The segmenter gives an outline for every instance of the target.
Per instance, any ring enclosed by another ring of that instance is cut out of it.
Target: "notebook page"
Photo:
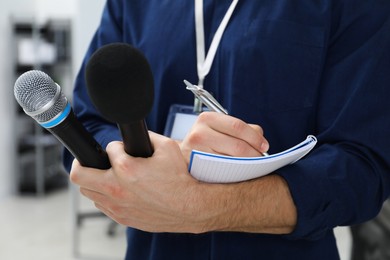
[[[268,174],[288,164],[292,164],[307,154],[317,144],[317,140],[314,136],[309,135],[306,140],[284,151],[267,156],[255,157],[239,157],[225,156],[202,152],[194,150],[192,151],[189,168],[189,171],[192,176],[200,181],[212,183],[225,183],[238,182],[260,177]]]

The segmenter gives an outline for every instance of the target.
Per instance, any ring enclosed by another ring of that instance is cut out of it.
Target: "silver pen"
[[[226,109],[224,109],[222,105],[206,90],[197,86],[192,84],[186,80],[183,81],[186,85],[186,89],[189,90],[203,103],[212,111],[225,114],[228,115],[228,113]],[[264,156],[268,156],[269,154],[265,152],[261,154]]]
[[[211,94],[206,90],[197,86],[192,84],[186,80],[183,80],[187,87],[185,89],[189,90],[203,103],[212,111],[222,113],[227,115],[228,113]]]

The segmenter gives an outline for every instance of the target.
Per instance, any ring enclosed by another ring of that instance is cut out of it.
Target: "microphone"
[[[83,166],[103,169],[107,169],[111,167],[107,154],[91,135],[77,119],[73,112],[71,107],[65,96],[62,92],[60,86],[53,81],[46,73],[36,70],[31,70],[21,75],[15,82],[14,91],[15,98],[26,114],[30,116],[57,138]]]
[[[96,51],[91,57],[86,66],[86,74],[87,90],[92,102],[105,119],[117,124],[122,136],[125,150],[129,155],[137,157],[149,157],[153,154],[153,150],[149,136],[146,124],[144,120],[152,108],[154,96],[153,80],[153,76],[148,62],[142,53],[131,45],[124,43],[113,43],[104,46]]]

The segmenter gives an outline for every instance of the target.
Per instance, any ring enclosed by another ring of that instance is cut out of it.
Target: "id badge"
[[[171,105],[167,119],[164,131],[164,135],[171,138],[175,140],[183,140],[195,122],[199,114],[193,112],[193,106],[175,104]]]

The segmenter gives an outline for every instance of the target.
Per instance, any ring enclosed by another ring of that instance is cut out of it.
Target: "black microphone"
[[[139,50],[128,44],[124,43],[113,43],[104,46],[96,51],[91,57],[86,66],[86,75],[87,89],[92,102],[105,119],[112,122],[117,123],[123,139],[125,151],[130,155],[137,157],[149,157],[153,154],[153,150],[149,136],[146,124],[144,120],[152,108],[154,96],[153,77],[149,63],[144,56]]]
[[[83,166],[103,169],[107,169],[111,167],[107,154],[91,135],[77,119],[73,112],[71,107],[65,96],[62,92],[60,86],[53,81],[46,73],[36,70],[32,70],[23,74],[16,80],[14,88],[14,94],[17,101],[23,109],[26,114],[30,116],[51,133],[60,141]]]

